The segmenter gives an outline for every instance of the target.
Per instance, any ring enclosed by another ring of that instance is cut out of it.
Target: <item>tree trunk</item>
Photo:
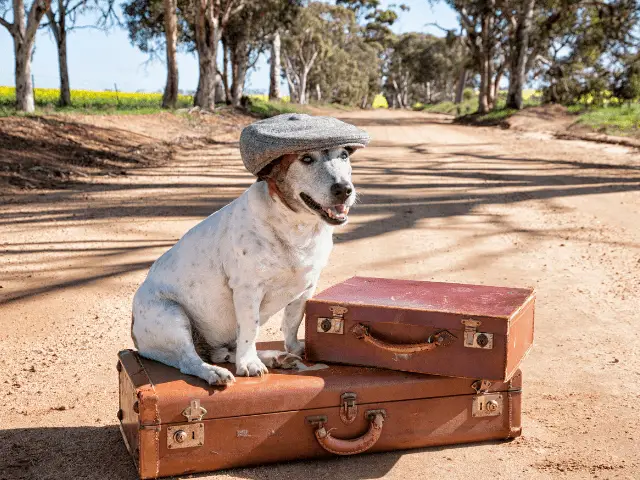
[[[31,41],[27,43],[16,40],[14,44],[15,60],[15,74],[16,96],[16,108],[20,111],[30,113],[34,112],[35,106],[31,72],[31,56],[33,44]]]
[[[305,104],[307,103],[306,92],[307,84],[308,70],[305,68],[302,73],[300,81],[299,90],[299,103],[301,104]]]
[[[15,67],[14,71],[16,90],[16,108],[20,111],[30,113],[35,110],[34,94],[31,73],[31,58],[38,27],[42,18],[49,9],[51,0],[34,0],[27,14],[23,0],[13,0],[13,24],[2,18],[0,24],[8,29],[13,39],[14,45]]]
[[[367,93],[363,98],[362,102],[361,103],[361,109],[366,109],[368,105],[368,99],[369,95]]]
[[[290,101],[292,103],[297,103],[298,98],[297,97],[297,91],[295,79],[294,77],[295,73],[291,67],[291,63],[285,54],[285,66],[284,70],[287,83],[289,91]]]
[[[315,85],[316,89],[316,97],[317,102],[321,102],[322,98],[322,96],[321,89],[319,84],[317,84]]]
[[[197,5],[197,15],[195,25],[195,40],[199,63],[199,78],[197,90],[194,99],[194,104],[202,109],[211,110],[215,109],[215,98],[216,76],[217,71],[216,62],[217,46],[221,36],[219,21],[214,11],[214,6],[211,4],[212,0],[198,0]]]
[[[240,107],[241,99],[243,91],[247,68],[246,47],[245,43],[241,41],[233,46],[231,53],[232,76],[231,95],[231,102],[234,107]]]
[[[177,107],[178,91],[178,73],[176,52],[177,46],[177,4],[176,0],[164,0],[164,16],[166,44],[167,68],[167,79],[161,107],[174,109]]]
[[[59,102],[60,106],[71,106],[71,98],[67,56],[67,40],[66,31],[62,25],[60,31],[60,42],[58,45],[59,67],[60,81],[60,95]]]
[[[280,81],[281,61],[280,56],[281,44],[280,33],[276,32],[272,38],[271,47],[270,72],[270,77],[269,100],[276,100],[280,99]]]
[[[60,81],[59,106],[71,106],[70,84],[69,80],[67,54],[67,41],[66,20],[67,14],[65,0],[58,0],[58,20],[50,9],[46,12],[49,22],[49,26],[55,40],[58,54],[59,73]]]
[[[506,108],[523,109],[523,90],[526,79],[527,56],[529,44],[529,37],[535,4],[535,0],[525,0],[519,16],[514,49],[512,53],[510,73],[509,74],[509,87]]]
[[[488,60],[484,55],[480,63],[480,77],[479,96],[479,100],[478,113],[483,114],[488,112],[490,108],[489,104],[488,91],[490,87],[489,69]]]
[[[495,107],[499,93],[499,87],[502,77],[504,73],[504,66],[500,66],[496,74],[495,79],[493,83],[492,94],[491,93],[492,102],[492,106]]]
[[[229,48],[224,38],[222,39],[223,57],[223,69],[221,77],[225,98],[224,102],[228,105],[231,104],[231,97],[229,85],[229,74],[228,70],[229,58]]]
[[[455,104],[459,104],[462,102],[466,81],[467,74],[467,70],[465,68],[461,69],[457,87],[456,92],[455,100]]]

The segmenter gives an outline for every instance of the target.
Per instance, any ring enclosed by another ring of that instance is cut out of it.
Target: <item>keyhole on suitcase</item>
[[[197,423],[193,424],[189,424],[176,426],[171,426],[167,427],[167,447],[170,449],[186,448],[191,447],[202,446],[204,443],[204,423]]]

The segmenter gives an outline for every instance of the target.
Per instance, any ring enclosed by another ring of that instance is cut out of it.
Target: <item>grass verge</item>
[[[247,104],[247,111],[254,115],[262,118],[266,118],[285,113],[300,113],[304,111],[303,107],[294,105],[283,101],[270,101],[258,96],[250,97],[250,100]]]
[[[631,105],[583,108],[582,106],[575,106],[569,107],[569,111],[579,115],[577,124],[582,125],[600,133],[604,133],[610,135],[635,136],[640,136],[640,103],[636,103]]]

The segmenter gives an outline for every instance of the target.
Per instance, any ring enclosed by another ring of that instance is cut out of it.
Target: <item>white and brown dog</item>
[[[236,376],[260,376],[267,373],[267,367],[294,367],[305,349],[297,334],[306,302],[313,294],[322,268],[326,265],[332,246],[333,226],[346,224],[349,209],[355,201],[355,191],[351,179],[350,151],[344,147],[306,153],[284,155],[259,173],[260,180],[247,189],[241,196],[194,227],[153,264],[146,279],[135,294],[133,305],[132,338],[141,355],[178,368],[181,372],[199,377],[211,384],[228,384],[234,381],[233,373],[212,363],[229,361],[236,363]],[[274,314],[284,308],[283,327],[286,351],[256,351],[259,328]]]

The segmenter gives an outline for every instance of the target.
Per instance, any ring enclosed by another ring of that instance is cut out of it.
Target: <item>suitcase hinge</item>
[[[478,380],[472,383],[471,387],[476,391],[476,395],[472,399],[472,417],[489,417],[498,416],[502,413],[503,403],[503,395],[500,393],[487,393],[488,388],[492,385],[492,382],[485,380]]]
[[[356,403],[357,397],[356,393],[348,392],[341,395],[341,400],[340,417],[344,424],[350,424],[354,422],[357,416],[358,408]]]
[[[186,417],[189,422],[196,422],[201,420],[207,412],[206,408],[201,407],[199,399],[194,399],[190,401],[190,406],[183,410],[182,415]]]
[[[471,348],[492,349],[493,345],[493,334],[489,333],[478,332],[477,329],[481,324],[482,322],[478,320],[468,319],[464,319],[460,321],[464,326],[464,346]]]
[[[332,313],[332,318],[322,317],[317,318],[317,332],[320,333],[344,334],[344,315],[348,310],[347,308],[339,306],[331,306],[330,309]]]

